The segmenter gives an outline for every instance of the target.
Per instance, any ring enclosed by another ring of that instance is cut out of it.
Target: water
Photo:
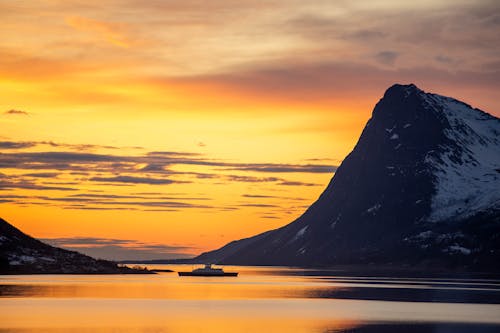
[[[239,277],[178,277],[176,273],[162,273],[155,275],[46,275],[0,276],[0,332],[148,332],[369,332],[500,332],[500,280],[454,279],[425,279],[340,276],[335,272],[274,267],[226,267],[225,271],[239,271]],[[157,265],[153,268],[180,270],[192,270],[192,265]]]

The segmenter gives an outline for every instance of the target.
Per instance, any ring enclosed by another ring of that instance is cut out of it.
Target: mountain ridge
[[[114,262],[99,259],[95,259],[77,252],[58,248],[44,243],[34,238],[27,235],[0,217],[0,274],[153,274],[149,270],[135,269],[124,266],[120,266]]]

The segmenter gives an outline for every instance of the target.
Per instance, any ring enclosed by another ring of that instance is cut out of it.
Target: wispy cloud
[[[120,183],[139,184],[162,185],[178,183],[188,183],[185,181],[177,181],[169,179],[164,179],[144,177],[122,176],[116,176],[114,177],[93,177],[89,179],[92,181],[110,183]]]
[[[6,111],[5,110],[4,114],[9,115],[24,115],[26,116],[30,114],[26,111],[14,109],[11,109]]]
[[[29,148],[34,146],[37,144],[30,142],[22,142],[4,141],[0,141],[0,149],[20,149]]]
[[[394,51],[383,51],[379,52],[374,56],[377,61],[383,64],[388,65],[394,65],[394,64],[396,60],[399,56],[399,53]]]
[[[68,25],[77,30],[88,33],[111,44],[112,45],[123,48],[127,48],[131,46],[132,42],[125,32],[126,28],[126,24],[115,23],[102,21],[79,16],[68,16],[65,20]]]

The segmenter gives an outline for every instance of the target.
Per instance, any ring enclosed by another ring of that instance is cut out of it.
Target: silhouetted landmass
[[[408,323],[401,324],[389,323],[385,324],[381,323],[369,324],[347,329],[339,329],[335,328],[329,329],[323,332],[332,333],[399,333],[403,332],[408,333],[468,333],[472,332],[481,333],[491,333],[498,332],[500,325],[490,324],[475,324],[453,323],[414,323],[406,324]]]
[[[454,99],[422,91],[414,85],[394,85],[388,89],[373,111],[372,117],[367,123],[356,146],[340,165],[330,183],[318,199],[296,220],[286,226],[245,239],[234,241],[217,250],[202,254],[193,261],[223,264],[306,266],[365,265],[367,269],[381,265],[411,270],[468,270],[489,272],[500,271],[500,155],[500,119]]]
[[[25,234],[4,220],[0,218],[0,274],[153,274],[150,271],[140,268],[133,269],[110,261],[95,259],[80,253],[59,248],[48,245]]]

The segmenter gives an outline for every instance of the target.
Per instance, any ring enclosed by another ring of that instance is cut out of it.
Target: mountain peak
[[[488,266],[493,262],[497,262],[500,255],[500,163],[500,121],[496,118],[455,99],[423,91],[413,84],[395,84],[388,89],[377,104],[354,149],[343,161],[323,193],[298,219],[281,228],[230,244],[216,251],[199,256],[200,261],[245,264],[323,265],[328,264],[401,263],[409,265],[424,263],[444,264],[458,262],[462,265]]]
[[[425,93],[425,92],[412,83],[408,84],[401,84],[397,83],[388,88],[384,94],[384,98],[394,95],[398,96],[407,97],[412,94],[419,93]]]

